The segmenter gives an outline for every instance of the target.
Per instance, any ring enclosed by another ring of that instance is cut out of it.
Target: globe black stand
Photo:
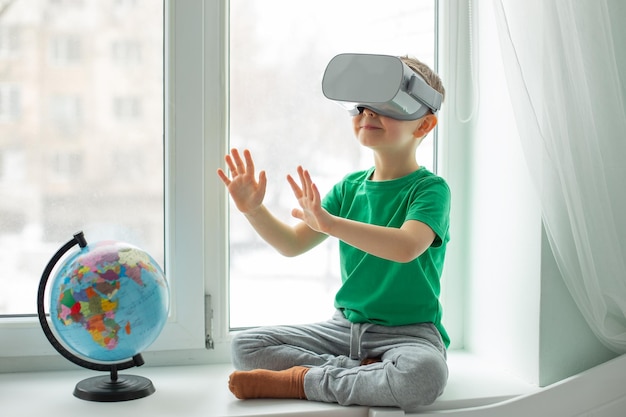
[[[103,402],[114,402],[130,400],[141,398],[148,396],[155,392],[155,388],[150,380],[144,377],[131,375],[118,375],[116,365],[111,365],[110,376],[103,376],[87,378],[76,385],[74,392],[75,396],[85,400]]]
[[[82,367],[93,370],[110,372],[110,375],[94,377],[83,380],[76,385],[73,395],[84,400],[102,402],[115,402],[133,400],[148,396],[155,392],[154,386],[148,378],[131,375],[119,375],[118,371],[145,364],[140,354],[138,354],[128,361],[114,364],[103,364],[86,361],[69,352],[56,338],[51,330],[46,318],[44,307],[44,298],[47,282],[52,271],[57,262],[74,246],[78,244],[82,248],[88,246],[82,231],[74,234],[74,238],[61,247],[51,259],[44,270],[39,285],[37,303],[39,320],[45,335],[54,348],[65,358]]]

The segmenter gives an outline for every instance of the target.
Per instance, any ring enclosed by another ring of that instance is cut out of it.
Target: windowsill
[[[0,383],[2,394],[3,415],[23,415],[62,414],[66,417],[89,415],[95,417],[99,416],[134,417],[141,415],[162,416],[182,415],[186,417],[203,416],[265,416],[269,415],[368,416],[368,407],[344,407],[336,405],[296,400],[237,400],[228,390],[227,381],[233,366],[225,365],[172,366],[168,367],[144,367],[122,372],[144,376],[151,379],[157,390],[152,396],[137,400],[118,403],[98,403],[80,400],[72,395],[75,384],[83,379],[94,376],[94,372],[85,370],[50,372],[0,374]],[[449,357],[450,378],[445,393],[434,403],[424,410],[449,410],[487,405],[536,391],[538,388],[520,381],[509,375],[489,369],[471,355],[460,352],[450,352]]]

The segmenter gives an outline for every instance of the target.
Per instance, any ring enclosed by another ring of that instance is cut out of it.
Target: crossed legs
[[[279,326],[254,329],[240,333],[232,340],[233,362],[238,370],[231,375],[229,386],[237,398],[303,398],[318,401],[377,406],[395,406],[411,412],[421,405],[432,403],[444,390],[448,373],[444,348],[437,330],[430,324],[391,327],[368,325],[355,332],[355,327],[338,313],[331,321],[301,326]]]

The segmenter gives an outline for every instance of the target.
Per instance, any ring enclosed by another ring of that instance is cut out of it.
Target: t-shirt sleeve
[[[448,240],[450,205],[450,190],[446,182],[440,177],[433,177],[425,184],[415,191],[412,201],[407,211],[406,220],[416,220],[427,224],[434,232],[436,236],[432,246],[440,246],[443,242]]]
[[[340,209],[341,193],[341,183],[336,183],[331,189],[325,196],[322,200],[322,207],[326,210],[331,214],[335,216],[339,215]]]

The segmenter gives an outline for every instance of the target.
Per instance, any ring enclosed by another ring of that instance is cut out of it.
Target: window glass
[[[321,79],[326,65],[334,55],[345,52],[374,53],[415,56],[434,68],[435,44],[435,0],[395,0],[382,4],[376,0],[319,0],[311,3],[288,0],[230,0],[230,146],[251,149],[258,170],[267,170],[268,186],[265,203],[279,218],[289,221],[291,209],[297,204],[285,179],[288,173],[294,174],[299,164],[310,170],[322,193],[326,192],[347,173],[373,166],[370,150],[360,148],[353,136],[350,117],[345,110],[324,98],[321,91]],[[243,216],[231,205],[230,228],[230,328],[315,321],[328,319],[333,311],[333,297],[340,284],[337,242],[332,238],[308,253],[296,258],[283,258],[258,238]],[[418,163],[433,169],[433,136],[429,135],[418,150]]]
[[[89,242],[105,239],[122,240],[144,248],[163,265],[164,254],[163,91],[163,3],[159,1],[43,1],[16,0],[4,3],[0,13],[0,221],[0,315],[35,315],[37,287],[43,269],[54,252],[77,231],[83,230]]]

